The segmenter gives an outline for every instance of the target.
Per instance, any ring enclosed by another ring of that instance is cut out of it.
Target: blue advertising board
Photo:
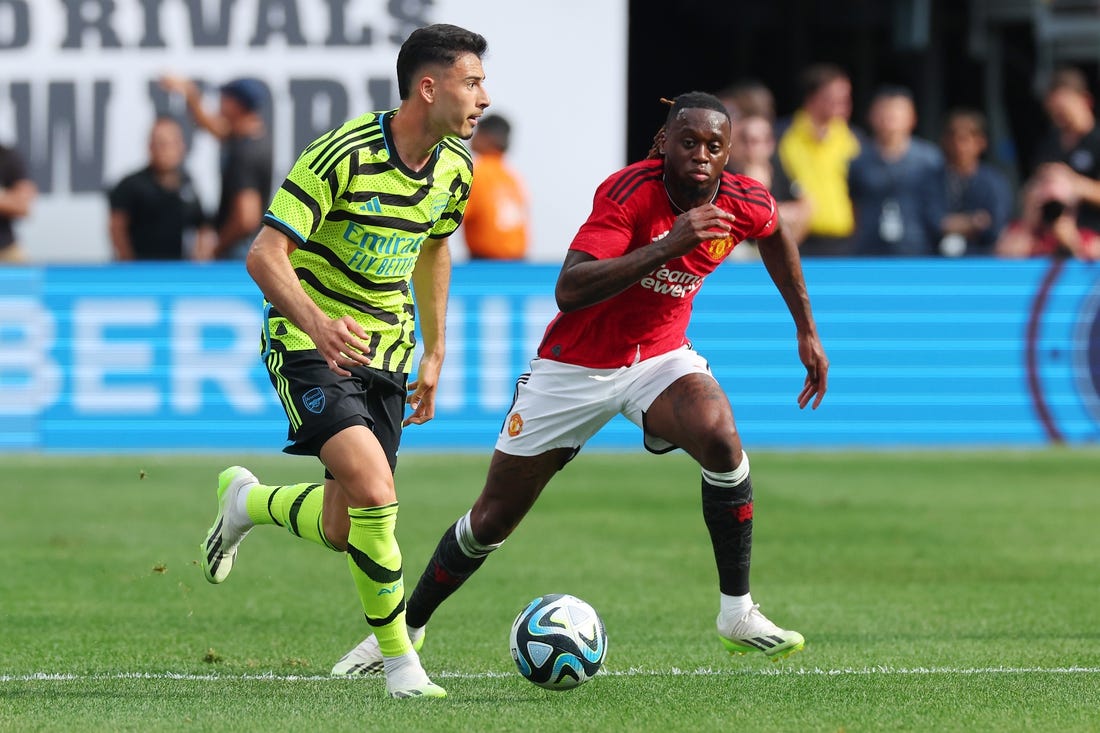
[[[697,297],[689,335],[729,394],[746,446],[773,448],[1038,445],[1052,442],[1097,443],[1100,437],[1100,265],[1073,262],[970,260],[813,260],[803,263],[820,332],[831,361],[829,392],[818,411],[799,410],[794,401],[803,381],[792,321],[761,264],[728,264],[709,277]],[[0,451],[272,451],[285,445],[285,419],[258,355],[262,297],[240,264],[120,264],[103,266],[0,269]],[[552,295],[556,266],[472,262],[455,267],[448,319],[447,359],[439,390],[436,420],[405,431],[404,450],[490,450],[511,399],[515,377],[524,371],[555,308]],[[600,449],[641,449],[636,427],[617,418],[589,444]]]

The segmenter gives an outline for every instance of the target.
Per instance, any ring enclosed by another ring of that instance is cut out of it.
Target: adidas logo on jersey
[[[359,212],[382,213],[382,207],[378,197],[375,196],[359,207]]]

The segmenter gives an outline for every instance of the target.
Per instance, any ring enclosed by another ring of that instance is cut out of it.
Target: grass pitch
[[[290,457],[0,456],[0,730],[23,731],[624,731],[1095,730],[1100,728],[1100,539],[1100,452],[1050,450],[1015,452],[752,453],[756,506],[753,595],[772,620],[804,632],[807,649],[780,663],[725,654],[714,635],[717,593],[713,559],[700,513],[698,469],[684,456],[582,454],[556,478],[520,530],[433,619],[422,658],[449,698],[437,701],[388,701],[381,678],[351,681],[327,678],[332,662],[367,633],[343,558],[268,526],[248,536],[231,579],[221,586],[207,585],[196,562],[198,545],[214,515],[216,472],[237,459],[268,483],[318,480],[316,463]],[[599,609],[611,638],[604,675],[571,692],[546,692],[519,678],[507,653],[510,621],[530,598],[546,592],[573,592]],[[487,457],[407,454],[397,475],[401,509],[398,529],[410,588],[443,530],[468,507],[482,484]]]

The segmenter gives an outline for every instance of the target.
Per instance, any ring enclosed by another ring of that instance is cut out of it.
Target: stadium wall
[[[509,161],[524,178],[530,194],[532,225],[531,259],[553,262],[587,215],[596,185],[625,162],[628,10],[627,0],[477,0],[218,0],[165,2],[157,0],[0,0],[0,143],[19,148],[40,191],[32,215],[19,223],[19,239],[35,264],[96,264],[111,261],[106,191],[127,174],[146,165],[148,131],[157,114],[180,117],[190,148],[187,165],[206,208],[212,212],[218,203],[220,159],[218,141],[194,129],[181,98],[164,93],[157,81],[167,72],[192,78],[204,89],[206,106],[217,107],[219,85],[237,76],[255,77],[267,87],[272,104],[264,111],[274,147],[274,185],[278,187],[303,147],[323,132],[362,112],[398,106],[394,64],[401,44],[415,27],[438,22],[455,23],[483,34],[490,43],[484,62],[493,113],[503,114],[514,125]],[[582,134],[586,142],[582,153],[569,142]],[[598,68],[598,82],[577,83],[590,78]]]
[[[790,317],[761,265],[728,265],[710,276],[697,298],[690,336],[728,392],[747,446],[783,449],[841,447],[1030,446],[1054,442],[1097,443],[1100,432],[1100,266],[1082,263],[898,260],[806,261],[805,268],[822,338],[832,362],[828,394],[819,411],[800,411],[794,402],[803,378]],[[0,450],[59,452],[112,451],[269,451],[283,446],[285,419],[259,359],[261,296],[239,265],[128,265],[0,268]],[[406,430],[406,450],[490,450],[512,396],[514,379],[526,366],[555,307],[551,298],[556,266],[471,263],[455,267],[448,325],[448,353],[434,422]],[[619,417],[591,442],[592,449],[639,449],[637,429]]]

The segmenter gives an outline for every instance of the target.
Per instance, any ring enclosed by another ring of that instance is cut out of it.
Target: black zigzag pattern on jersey
[[[414,193],[407,195],[388,193],[372,190],[352,192],[348,191],[341,195],[342,199],[350,203],[361,203],[377,197],[381,204],[390,206],[403,207],[415,206],[423,200],[428,194],[435,179],[428,178]],[[387,166],[387,172],[392,171],[393,167]],[[376,175],[383,171],[377,171],[371,175]],[[361,171],[353,174],[362,175]]]
[[[449,188],[452,197],[461,200],[466,199],[469,193],[470,187],[459,175],[456,175]],[[453,221],[456,229],[463,219],[463,213],[456,208],[450,211],[443,213],[440,218],[440,221]]]
[[[344,200],[351,202],[358,202],[367,201],[377,196],[381,204],[402,207],[413,206],[421,202],[431,190],[435,182],[435,170],[433,166],[415,191],[408,195],[394,194],[376,191],[356,192],[346,192],[343,196]],[[386,161],[366,163],[360,161],[357,155],[351,161],[351,175],[368,176],[392,173],[396,167],[391,163]]]
[[[308,154],[318,148],[330,141],[338,134],[341,128],[337,127],[320,136],[304,148],[302,152],[302,155]]]
[[[355,212],[333,209],[326,215],[326,220],[334,222],[343,221],[351,221],[363,225],[396,230],[403,233],[413,235],[423,233],[431,229],[434,223],[430,221],[416,221],[399,217]]]
[[[455,138],[443,138],[441,145],[458,155],[465,163],[471,174],[473,170],[473,160],[472,155],[465,145]]]
[[[382,339],[382,333],[377,331],[373,331],[370,337],[366,354],[373,359],[373,355],[377,353],[377,349]],[[384,362],[379,368],[385,370],[389,370],[388,365]]]
[[[307,148],[308,152],[324,145],[310,164],[310,169],[317,173],[324,165],[323,161],[329,160],[336,149],[344,144],[349,137],[359,137],[373,128],[380,132],[380,128],[375,118],[371,121],[340,134],[340,128],[336,128],[328,135],[320,139]]]
[[[342,159],[354,150],[365,147],[384,138],[383,132],[376,121],[368,125],[355,129],[330,144],[310,165],[310,169],[320,177],[324,178],[338,166]]]
[[[315,290],[326,298],[343,304],[388,325],[396,325],[400,322],[398,315],[332,290],[322,283],[317,276],[306,268],[299,267],[294,270],[300,281],[308,284]]]
[[[624,175],[612,185],[608,192],[607,197],[620,205],[624,204],[636,190],[640,186],[647,182],[661,179],[663,174],[659,169],[641,168]]]
[[[412,354],[417,341],[414,328],[415,308],[412,303],[405,303],[403,307],[406,314],[409,318],[403,330],[408,332],[403,334],[403,339],[395,340],[383,355],[383,369],[402,372]],[[391,366],[393,354],[403,343],[407,343],[409,347],[406,351],[400,364],[396,367]]]
[[[340,269],[351,282],[362,289],[377,291],[397,291],[404,294],[408,294],[408,283],[403,280],[392,282],[375,282],[361,275],[356,271],[352,269],[329,248],[311,240],[300,245],[299,249],[324,259],[330,265],[335,268]]]
[[[311,215],[311,223],[309,234],[316,232],[320,224],[322,216],[321,208],[314,197],[303,189],[296,183],[289,178],[284,181],[281,188],[305,206],[309,211]]]
[[[339,195],[340,181],[335,168],[333,168],[324,179],[329,188],[330,194],[330,201],[336,201]]]

